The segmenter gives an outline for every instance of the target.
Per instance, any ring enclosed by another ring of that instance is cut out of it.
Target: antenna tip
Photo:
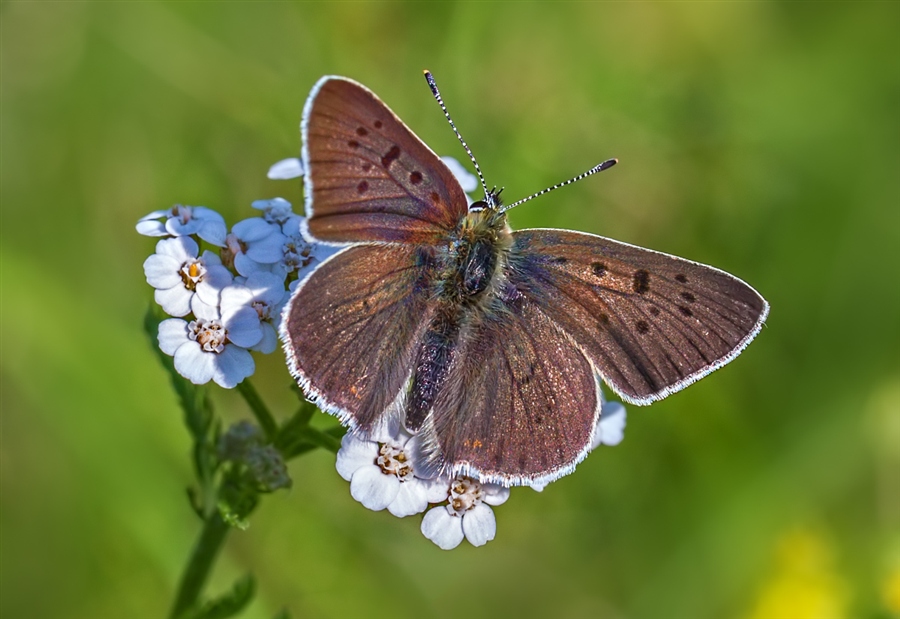
[[[614,158],[603,162],[598,166],[598,171],[602,171],[612,167],[618,163],[618,159]]]

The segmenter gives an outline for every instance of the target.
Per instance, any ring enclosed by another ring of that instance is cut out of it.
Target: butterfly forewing
[[[339,416],[345,422],[365,430],[371,429],[394,399],[408,379],[412,368],[414,353],[435,307],[427,286],[431,276],[427,252],[408,245],[355,245],[341,251],[320,265],[296,290],[283,320],[282,335],[292,372],[310,396],[324,409]]]
[[[454,228],[467,211],[466,197],[458,182],[439,158],[405,126],[387,106],[370,91],[361,85],[345,78],[326,77],[322,79],[313,90],[305,108],[302,126],[303,133],[308,224],[308,232],[318,240],[333,242],[355,242],[378,241],[409,243],[433,243]]]
[[[552,322],[550,318],[524,296],[515,293],[505,298],[497,298],[484,314],[476,314],[463,330],[451,363],[450,376],[432,410],[433,427],[426,426],[423,443],[432,460],[442,457],[445,470],[477,476],[484,480],[510,485],[552,480],[568,472],[586,453],[600,409],[599,390],[595,380],[595,371],[586,357]]]
[[[593,361],[610,387],[629,403],[646,404],[678,390],[733,359],[758,332],[769,309],[766,301],[752,288],[737,278],[712,267],[588,234],[552,229],[515,231],[509,274],[510,280],[550,318],[566,331]]]

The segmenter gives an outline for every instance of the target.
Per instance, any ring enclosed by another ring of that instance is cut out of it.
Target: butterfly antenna
[[[551,191],[565,186],[581,180],[589,176],[607,169],[615,165],[619,161],[616,159],[610,159],[601,163],[587,171],[575,177],[542,190],[513,203],[502,207],[499,211],[501,213],[505,212],[515,207],[535,198]]]
[[[432,74],[427,69],[423,72],[434,97],[440,106],[452,129],[461,144],[472,162],[482,185],[485,195],[485,201],[489,202],[493,207],[493,194],[488,191],[485,180],[478,164],[473,154],[465,141],[457,129],[444,103]]]

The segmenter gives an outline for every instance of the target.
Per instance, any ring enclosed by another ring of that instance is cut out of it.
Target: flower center
[[[413,473],[412,465],[409,458],[403,449],[392,445],[383,444],[380,449],[376,463],[385,475],[395,475],[402,482]]]
[[[182,205],[174,205],[170,211],[173,218],[177,218],[181,221],[182,225],[186,225],[192,218],[192,211],[191,207]]]
[[[198,342],[204,352],[209,352],[220,353],[224,350],[227,331],[218,320],[197,319],[189,323],[188,327],[189,331],[188,334],[190,339]]]
[[[251,303],[251,307],[256,310],[257,313],[261,322],[264,321],[269,321],[271,317],[271,308],[269,304],[263,301],[255,300]]]
[[[194,258],[183,263],[180,272],[185,288],[192,291],[196,289],[196,285],[203,279],[207,271],[202,260]]]
[[[264,211],[263,218],[266,222],[282,225],[289,219],[292,214],[292,207],[288,204],[277,204],[268,206]]]
[[[282,261],[287,268],[288,273],[308,265],[311,260],[311,247],[303,241],[291,237],[283,247],[283,253],[284,257]]]
[[[247,245],[232,232],[225,237],[225,244],[220,251],[220,257],[225,267],[234,268],[234,258],[236,255],[246,253]]]
[[[483,497],[483,491],[482,484],[476,480],[469,477],[459,476],[451,483],[449,497],[449,506],[455,515],[461,516],[467,511],[482,503]]]

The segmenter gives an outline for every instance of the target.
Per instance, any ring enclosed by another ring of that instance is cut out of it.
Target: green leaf
[[[275,619],[290,619],[290,614],[287,608],[283,608],[272,618]]]
[[[206,602],[198,609],[192,609],[181,615],[178,619],[226,619],[234,616],[243,610],[252,599],[255,592],[255,581],[252,575],[248,574],[235,582],[231,590],[212,600]]]

